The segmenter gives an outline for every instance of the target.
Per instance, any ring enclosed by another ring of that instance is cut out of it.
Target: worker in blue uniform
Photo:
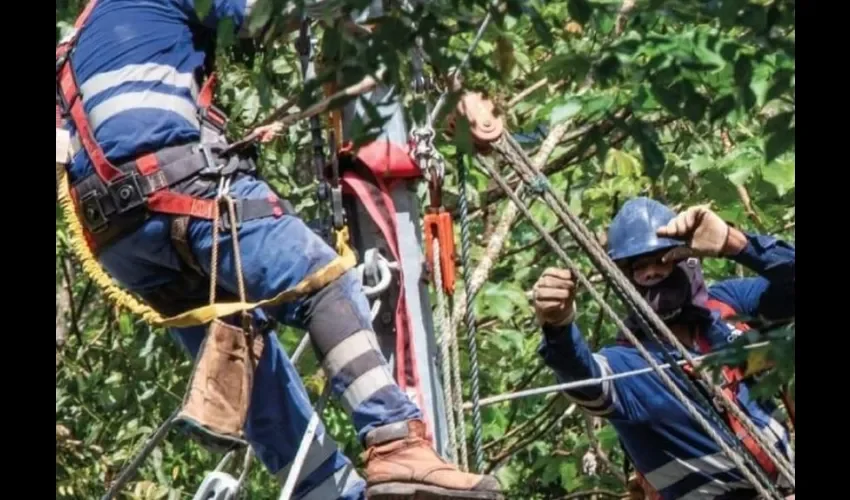
[[[640,197],[627,201],[614,217],[607,234],[608,253],[682,344],[695,356],[727,346],[742,332],[727,321],[724,309],[769,325],[793,319],[795,300],[795,247],[774,237],[745,233],[729,225],[707,207],[691,207],[678,215],[656,200]],[[610,420],[645,487],[646,498],[677,499],[707,499],[756,498],[755,490],[716,443],[706,434],[654,371],[566,391],[567,395],[590,414]],[[552,268],[545,271],[533,288],[535,312],[543,331],[539,354],[562,382],[609,376],[650,366],[637,349],[619,333],[617,344],[592,353],[576,323],[575,281],[570,270]],[[787,426],[775,418],[775,403],[755,400],[749,393],[750,379],[736,384],[739,405],[780,454],[794,461]],[[706,288],[698,258],[725,257],[753,271],[756,276],[723,280]],[[674,347],[650,341],[631,315],[624,323],[636,334],[659,364],[663,364],[662,349],[681,359]],[[709,410],[695,403],[706,418]],[[676,381],[684,391],[688,391],[682,381]]]
[[[73,35],[57,50],[57,127],[69,131],[72,155],[67,167],[75,203],[94,254],[112,277],[165,315],[174,315],[208,302],[213,254],[217,249],[217,288],[219,300],[236,301],[241,285],[230,231],[236,226],[247,299],[252,302],[273,297],[318,273],[340,258],[333,248],[311,230],[257,173],[252,154],[228,150],[223,114],[211,105],[210,76],[218,29],[261,40],[273,39],[276,15],[251,17],[265,0],[102,0],[88,4]],[[208,396],[246,397],[245,438],[271,473],[286,476],[313,410],[301,381],[274,334],[273,321],[308,330],[330,384],[350,416],[366,451],[365,482],[322,427],[316,434],[299,477],[295,499],[419,498],[472,499],[499,498],[499,485],[494,477],[465,473],[440,458],[429,444],[421,411],[395,383],[372,330],[369,307],[356,271],[351,269],[322,288],[299,299],[254,312],[252,321],[263,340],[250,394],[239,394],[239,383],[229,388],[223,380],[202,380],[204,374],[196,370],[197,391],[184,404],[209,405]],[[198,326],[173,330],[194,357],[218,337],[242,341],[225,327]],[[218,444],[235,438],[209,422],[194,421],[191,414],[182,422]],[[223,193],[236,200],[234,219],[226,207],[220,207],[221,243],[214,245],[214,198]],[[244,326],[237,317],[225,319],[232,328]],[[218,360],[234,364],[234,356]]]

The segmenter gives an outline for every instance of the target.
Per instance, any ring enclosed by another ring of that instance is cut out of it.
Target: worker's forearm
[[[764,277],[774,284],[783,283],[793,284],[795,280],[795,250],[793,246],[772,236],[742,233],[739,229],[730,228],[730,233],[724,252],[728,257]]]
[[[575,323],[571,323],[565,326],[558,327],[548,326],[544,327],[543,339],[538,351],[546,364],[555,373],[557,381],[565,383],[602,377],[611,373],[611,368],[603,369],[603,365],[607,367],[608,363],[603,356],[593,354]],[[618,398],[615,394],[616,389],[610,380],[601,383],[564,391],[572,400],[593,414],[599,416],[610,415],[621,408],[616,402]]]
[[[552,326],[548,325],[543,327],[543,337],[538,352],[549,367],[553,369],[561,380],[565,382],[595,377],[599,377],[600,371],[592,356],[592,352],[583,337],[581,332],[574,322],[563,326]]]
[[[739,254],[746,249],[748,242],[747,236],[738,229],[730,227],[726,244],[723,250],[724,254],[728,256],[734,256]]]

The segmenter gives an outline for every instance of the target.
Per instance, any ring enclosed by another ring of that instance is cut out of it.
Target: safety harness
[[[136,229],[151,212],[209,220],[213,219],[215,201],[183,193],[174,188],[199,177],[219,178],[237,173],[252,174],[257,169],[250,159],[224,156],[226,146],[223,137],[227,122],[225,114],[212,104],[216,75],[211,72],[207,74],[197,100],[202,142],[193,144],[182,145],[140,155],[129,161],[116,165],[109,161],[96,139],[85,110],[70,58],[80,33],[98,1],[92,0],[77,19],[73,33],[58,46],[56,53],[57,87],[57,128],[61,125],[60,118],[70,118],[75,127],[81,144],[91,161],[95,173],[74,181],[72,195],[80,210],[85,227],[88,242],[97,253],[113,241]],[[237,200],[238,221],[222,220],[226,228],[230,224],[270,216],[279,217],[291,209],[285,202],[274,196],[264,200]],[[212,135],[213,141],[205,142],[207,135]]]
[[[753,456],[771,480],[775,482],[778,478],[778,471],[775,465],[766,452],[735,416],[719,408],[717,409],[749,453]],[[749,366],[746,372],[740,367],[733,367],[724,365],[721,370],[722,378],[721,386],[723,395],[731,401],[739,404],[737,397],[739,385],[753,370]],[[729,305],[716,299],[707,299],[705,306],[711,310],[719,313],[721,319],[741,332],[745,332],[751,329],[747,323],[742,321],[735,322],[729,321],[739,314]],[[640,472],[635,471],[635,479],[642,488],[648,500],[660,500],[661,496],[657,492]],[[696,337],[696,343],[700,351],[704,354],[711,352],[711,346],[708,339],[699,331]],[[687,363],[684,367],[686,373],[699,385],[700,380],[695,376],[695,368]],[[626,477],[629,477],[628,470],[628,456],[626,462]]]
[[[260,307],[276,305],[302,296],[330,283],[356,264],[356,258],[346,242],[345,231],[337,246],[339,257],[301,282],[273,297],[253,303],[237,299],[233,293],[220,289],[216,295],[227,302],[207,304],[209,278],[193,256],[186,233],[190,219],[219,220],[220,229],[227,230],[246,221],[269,217],[277,218],[295,211],[289,202],[274,195],[261,199],[210,198],[196,195],[212,192],[223,181],[257,173],[254,161],[246,155],[233,153],[224,136],[228,119],[225,114],[212,104],[216,77],[210,61],[215,56],[208,50],[203,83],[197,100],[200,140],[194,143],[173,146],[142,154],[116,165],[110,161],[97,141],[85,109],[70,57],[82,32],[98,1],[91,0],[76,20],[72,33],[60,42],[56,50],[57,92],[56,125],[59,130],[68,119],[73,123],[81,145],[90,159],[94,172],[69,184],[67,171],[57,164],[58,197],[73,233],[86,241],[71,245],[87,272],[112,300],[138,314],[153,325],[178,327],[205,324],[217,318]],[[139,228],[153,214],[171,215],[171,239],[184,267],[178,279],[166,286],[142,296],[153,308],[140,304],[130,295],[116,287],[93,258],[113,242]],[[221,204],[226,199],[234,204],[233,214]]]

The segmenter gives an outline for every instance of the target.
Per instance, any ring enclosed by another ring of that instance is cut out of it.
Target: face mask
[[[637,290],[664,322],[683,321],[690,321],[709,317],[705,304],[708,297],[699,262],[695,259],[688,259],[678,263],[667,277],[649,286],[634,285]]]

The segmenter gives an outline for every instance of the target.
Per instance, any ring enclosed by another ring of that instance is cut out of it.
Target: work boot
[[[501,487],[495,477],[478,475],[462,472],[454,465],[446,462],[436,453],[425,438],[425,424],[420,420],[411,420],[386,425],[370,431],[365,438],[365,452],[367,491],[367,499],[372,500],[415,500],[484,499],[489,500],[502,499]]]

